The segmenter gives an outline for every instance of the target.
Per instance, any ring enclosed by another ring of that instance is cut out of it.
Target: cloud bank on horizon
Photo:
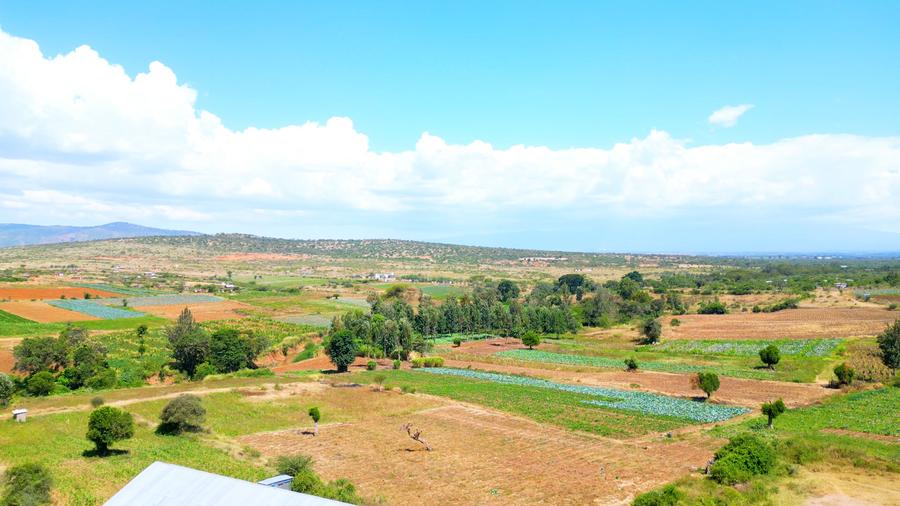
[[[680,216],[722,216],[710,230],[732,227],[728,221],[744,215],[795,216],[826,226],[833,224],[893,234],[900,234],[900,137],[869,137],[846,134],[811,134],[766,144],[740,143],[695,146],[658,129],[607,148],[591,147],[564,149],[520,145],[502,148],[480,141],[454,145],[426,131],[408,151],[375,152],[346,116],[270,129],[231,130],[214,113],[196,108],[197,91],[178,80],[174,71],[159,61],[150,63],[148,70],[133,77],[86,45],[54,57],[44,55],[35,41],[0,32],[0,221],[79,224],[123,220],[211,231],[244,231],[285,236],[315,235],[303,225],[314,218],[322,229],[348,221],[379,225],[370,233],[357,229],[358,236],[406,233],[429,239],[485,237],[489,227],[550,229],[564,218],[582,230],[601,219],[635,224],[667,216],[675,227]],[[707,118],[711,125],[731,128],[753,105],[725,106]],[[435,226],[447,226],[446,236],[435,232]],[[465,228],[482,231],[467,237]],[[580,247],[592,250],[590,239]]]

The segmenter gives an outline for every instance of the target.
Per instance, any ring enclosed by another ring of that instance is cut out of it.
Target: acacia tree
[[[764,348],[759,351],[759,355],[762,362],[771,369],[774,370],[774,366],[780,361],[780,352],[778,348],[774,345],[770,344]]]
[[[333,333],[332,334],[326,345],[325,350],[331,361],[337,368],[338,372],[346,372],[355,359],[357,354],[357,347],[352,333],[347,328]]]
[[[767,416],[768,420],[768,427],[773,429],[774,419],[786,411],[786,407],[782,399],[780,398],[773,402],[763,404],[761,410],[763,414]]]
[[[877,337],[877,342],[880,349],[883,363],[896,374],[897,369],[900,369],[900,320],[896,320],[893,324],[887,327],[884,332]]]
[[[321,417],[320,412],[318,408],[314,406],[309,409],[308,414],[312,419],[314,423],[314,435],[318,435],[318,424]]]
[[[699,372],[694,379],[694,385],[703,391],[707,395],[707,399],[709,399],[713,393],[719,389],[720,383],[718,375],[712,372]]]

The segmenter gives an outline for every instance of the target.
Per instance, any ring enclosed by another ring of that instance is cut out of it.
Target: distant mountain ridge
[[[156,236],[195,236],[203,234],[189,231],[161,229],[143,226],[125,222],[114,222],[96,226],[47,226],[20,224],[0,224],[0,247],[64,243],[121,238]]]

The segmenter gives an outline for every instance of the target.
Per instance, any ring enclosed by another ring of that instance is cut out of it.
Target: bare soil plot
[[[19,300],[30,300],[35,299],[42,300],[66,298],[74,298],[79,299],[83,298],[86,293],[94,297],[117,297],[121,294],[91,288],[71,287],[0,287],[0,299]]]
[[[691,383],[693,375],[646,371],[579,372],[565,369],[535,368],[512,365],[483,363],[471,361],[449,360],[445,364],[450,367],[467,368],[537,377],[572,384],[580,384],[616,388],[626,390],[639,390],[679,397],[697,397],[705,395],[699,390],[694,388]],[[837,392],[819,385],[743,379],[721,376],[720,381],[720,388],[714,395],[714,402],[738,405],[757,409],[762,404],[781,397],[789,407],[809,405]]]
[[[248,305],[240,302],[228,300],[219,302],[197,303],[166,305],[148,306],[136,306],[134,309],[141,312],[173,320],[178,318],[181,312],[187,307],[193,315],[195,320],[201,322],[205,321],[241,318],[245,316],[238,310],[244,310],[252,308]]]
[[[665,442],[657,438],[629,441],[615,441],[541,425],[528,420],[460,403],[446,402],[439,406],[405,415],[384,415],[374,412],[361,420],[323,428],[318,436],[311,436],[298,429],[239,437],[239,442],[255,448],[268,457],[301,453],[314,457],[316,470],[328,479],[350,478],[364,496],[383,498],[387,504],[627,504],[634,495],[686,474],[707,462],[717,442],[692,433],[687,439]],[[401,431],[401,425],[411,421],[435,450],[428,453]],[[396,393],[361,390],[359,395],[408,397]]]
[[[802,308],[769,313],[737,313],[722,315],[702,315],[694,314],[679,316],[680,326],[674,327],[664,326],[663,339],[793,339],[816,338],[838,338],[875,335],[883,331],[886,325],[897,319],[897,313],[880,308],[858,307],[856,308]]]
[[[18,344],[19,339],[5,339],[0,341],[0,372],[5,373],[9,373],[13,371],[15,360],[12,350],[14,346]]]
[[[42,301],[15,301],[0,303],[0,310],[40,323],[72,322],[76,321],[99,320],[99,318],[86,314],[52,306]]]

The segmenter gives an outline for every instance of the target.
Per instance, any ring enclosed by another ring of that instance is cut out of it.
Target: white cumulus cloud
[[[754,107],[752,104],[740,104],[742,105],[730,106],[732,105],[725,106],[713,112],[708,118],[708,122],[712,125],[728,128],[735,126],[741,116]]]
[[[900,138],[845,135],[807,135],[761,145],[749,143],[694,146],[661,130],[611,146],[564,149],[519,145],[501,148],[482,141],[456,145],[424,132],[410,151],[378,152],[371,149],[366,134],[358,131],[350,118],[334,117],[323,123],[309,122],[270,129],[229,130],[215,114],[196,108],[197,91],[179,82],[173,69],[154,61],[145,72],[132,76],[85,45],[58,56],[44,55],[35,41],[0,33],[0,221],[51,221],[131,219],[147,222],[166,220],[187,226],[195,222],[218,222],[220,230],[234,230],[241,219],[252,225],[263,215],[274,220],[300,220],[317,213],[341,214],[334,220],[391,216],[381,221],[420,219],[424,214],[449,216],[469,212],[482,217],[498,213],[539,216],[542,211],[564,211],[580,215],[646,216],[715,208],[756,212],[800,209],[809,215],[855,223],[876,216],[900,232]],[[751,105],[725,107],[709,116],[710,123],[730,127]]]

